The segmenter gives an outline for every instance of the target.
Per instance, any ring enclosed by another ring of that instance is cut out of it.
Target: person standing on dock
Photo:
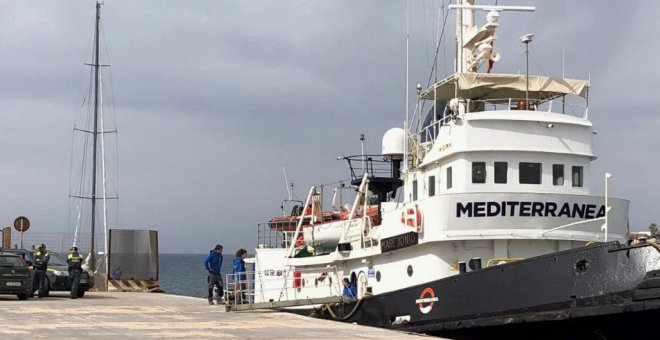
[[[211,250],[209,255],[205,258],[204,263],[206,269],[208,273],[208,299],[209,305],[213,305],[213,293],[214,287],[217,287],[218,293],[217,302],[219,303],[224,294],[223,289],[223,282],[221,274],[221,270],[223,259],[222,253],[223,249],[223,245],[217,244],[213,250]]]
[[[79,290],[80,279],[82,271],[83,257],[82,255],[78,253],[78,250],[76,246],[72,246],[71,250],[67,256],[67,260],[69,276],[70,284],[71,284],[70,297],[72,299],[78,298]]]
[[[45,285],[48,284],[46,280],[46,275],[49,259],[50,261],[50,254],[47,252],[45,244],[41,244],[38,249],[34,256],[33,266],[34,270],[34,275],[32,287],[32,292],[36,289],[38,290],[38,298],[43,298],[45,295]]]
[[[245,262],[244,260],[247,256],[247,250],[241,248],[236,252],[235,257],[233,261],[233,269],[234,291],[234,296],[237,303],[241,303],[245,300],[246,280],[246,273]]]

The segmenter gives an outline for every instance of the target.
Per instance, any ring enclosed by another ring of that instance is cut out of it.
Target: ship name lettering
[[[512,201],[490,202],[482,202],[457,202],[456,207],[456,217],[515,217],[561,217],[587,219],[591,219],[600,218],[605,216],[605,209],[604,205],[573,203],[567,203],[559,204],[555,202]]]
[[[409,233],[398,235],[381,240],[381,252],[387,252],[408,247],[418,244],[418,234],[414,232],[409,232]]]

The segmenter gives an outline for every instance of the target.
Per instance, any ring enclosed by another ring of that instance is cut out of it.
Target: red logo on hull
[[[418,304],[420,311],[424,314],[428,314],[432,309],[435,302],[439,301],[439,298],[435,296],[435,293],[433,289],[427,286],[420,294],[419,298],[414,302]]]

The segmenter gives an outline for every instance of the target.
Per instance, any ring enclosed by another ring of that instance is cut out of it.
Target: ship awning
[[[430,100],[436,99],[450,99],[455,97],[455,84],[458,83],[458,96],[462,98],[495,102],[506,101],[510,99],[524,99],[526,90],[526,75],[512,74],[465,73],[455,73],[432,86],[421,94],[422,98]],[[585,98],[590,82],[582,80],[529,75],[529,98],[537,100],[550,100],[565,95],[576,95]]]

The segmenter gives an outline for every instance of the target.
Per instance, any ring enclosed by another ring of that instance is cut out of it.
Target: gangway
[[[344,301],[341,286],[341,280],[336,267],[326,267],[323,274],[313,279],[306,275],[311,272],[315,272],[319,269],[312,268],[276,267],[279,269],[250,270],[254,264],[254,259],[246,259],[246,264],[249,269],[243,274],[226,274],[224,296],[226,311],[243,311],[265,309],[275,309],[306,306],[313,306],[340,303]],[[284,256],[286,249],[281,249],[280,255]]]
[[[289,307],[305,306],[329,304],[342,302],[342,296],[331,296],[333,297],[313,298],[308,298],[293,300],[274,301],[257,303],[250,303],[250,302],[239,304],[226,303],[226,311],[243,311],[265,309],[277,309]]]

